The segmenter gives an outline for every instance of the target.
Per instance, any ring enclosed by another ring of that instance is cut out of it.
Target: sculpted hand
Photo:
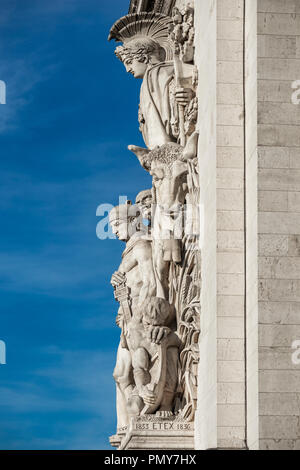
[[[157,397],[153,392],[149,391],[147,387],[145,386],[144,385],[141,393],[141,397],[143,398],[145,404],[150,406],[155,404],[157,399]]]
[[[159,345],[162,341],[163,339],[167,337],[171,330],[167,327],[151,326],[149,329],[149,336],[152,342]]]
[[[116,318],[116,325],[120,328],[122,328],[123,319],[123,315],[119,313],[118,314]]]
[[[111,279],[111,283],[113,287],[117,287],[123,283],[125,282],[126,278],[125,274],[118,271],[113,274]]]
[[[193,90],[188,88],[182,88],[178,87],[176,90],[175,94],[175,98],[177,103],[182,106],[187,106],[193,98],[194,98],[195,94]]]

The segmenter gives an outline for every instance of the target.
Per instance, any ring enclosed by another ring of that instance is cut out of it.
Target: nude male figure
[[[169,327],[174,319],[174,312],[170,307],[169,303],[156,297],[156,281],[152,259],[152,246],[151,241],[140,228],[140,214],[135,206],[124,206],[115,207],[110,214],[110,221],[112,229],[119,239],[126,242],[126,247],[119,270],[113,274],[111,282],[120,298],[121,306],[118,313],[117,322],[122,330],[122,334],[114,376],[117,384],[118,394],[119,423],[127,423],[129,415],[138,415],[145,406],[152,406],[156,404],[157,398],[155,391],[150,389],[148,385],[151,381],[150,369],[151,359],[157,354],[157,347],[169,334],[170,340],[169,362],[175,376],[174,370],[178,356],[178,347],[176,338],[173,338]],[[174,378],[169,380],[169,386],[164,398],[157,408],[166,412],[165,408],[170,409],[176,385]],[[128,294],[124,299],[124,288]]]

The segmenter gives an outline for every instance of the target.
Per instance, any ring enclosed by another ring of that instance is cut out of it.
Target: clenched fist
[[[125,274],[121,272],[118,271],[113,274],[111,279],[111,283],[113,287],[117,287],[123,283],[125,282],[126,278]]]
[[[159,345],[162,341],[163,339],[167,337],[171,330],[168,327],[152,326],[148,328],[148,334],[151,341],[152,342]]]
[[[187,106],[195,96],[195,92],[191,89],[187,88],[183,88],[177,87],[175,93],[175,98],[177,103],[182,106]]]

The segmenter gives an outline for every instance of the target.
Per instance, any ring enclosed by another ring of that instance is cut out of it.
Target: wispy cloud
[[[37,84],[49,79],[58,65],[54,64],[44,66],[38,65],[38,59],[42,52],[40,48],[37,52],[32,54],[26,58],[10,59],[2,59],[0,66],[0,78],[6,82],[6,105],[1,105],[0,112],[0,134],[2,134],[16,130],[19,125],[18,120],[19,114],[31,101],[34,97],[29,93],[35,88]]]

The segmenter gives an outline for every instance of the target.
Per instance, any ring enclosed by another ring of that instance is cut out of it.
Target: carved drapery
[[[174,7],[174,1],[131,1],[130,14],[115,22],[108,37],[122,43],[116,50],[117,57],[124,63],[126,70],[138,78],[142,78],[139,115],[140,128],[146,147],[128,146],[138,159],[141,165],[152,177],[152,188],[138,194],[135,205],[130,203],[115,208],[110,215],[112,230],[126,245],[119,268],[112,276],[112,283],[119,306],[117,322],[122,331],[114,377],[117,387],[118,433],[111,439],[112,445],[126,449],[134,430],[155,431],[154,421],[157,425],[165,420],[176,424],[178,430],[190,431],[194,419],[197,396],[197,369],[199,358],[198,343],[200,332],[201,255],[199,247],[199,184],[197,148],[198,136],[196,130],[198,103],[196,98],[197,76],[193,61],[194,55],[194,38],[193,9],[189,6],[181,11]],[[148,221],[148,225],[143,225],[143,219]],[[163,15],[172,11],[172,16]]]

